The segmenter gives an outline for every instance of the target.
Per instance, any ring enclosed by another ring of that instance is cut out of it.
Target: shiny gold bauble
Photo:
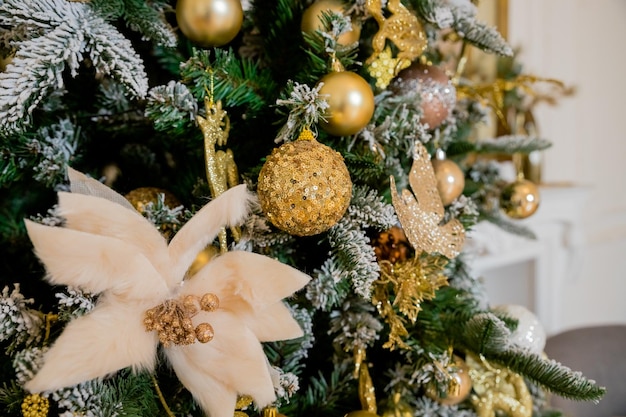
[[[257,191],[262,209],[269,220],[278,228],[294,235],[307,236],[318,234],[330,228],[343,216],[351,200],[352,183],[342,156],[338,152],[314,140],[298,140],[285,144],[273,150],[260,171]]]
[[[387,402],[385,407],[385,411],[382,413],[381,417],[413,417],[415,413],[413,409],[407,402],[403,400],[401,395],[399,392],[395,392],[391,398]]]
[[[462,194],[465,184],[465,177],[463,172],[456,163],[448,159],[434,159],[432,163],[437,183],[437,187],[443,204],[448,205]]]
[[[337,136],[348,136],[357,133],[368,124],[374,112],[374,94],[368,82],[357,74],[349,71],[330,72],[318,82],[323,84],[318,94],[327,100],[329,107],[326,111],[325,120],[321,122],[321,127],[330,134]]]
[[[524,179],[520,179],[506,186],[502,191],[500,197],[500,206],[506,215],[514,219],[523,219],[528,217],[535,213],[539,205],[540,199],[539,190],[537,186],[532,182]]]
[[[179,26],[183,34],[192,41],[203,47],[221,46],[230,42],[239,32],[241,28],[243,20],[243,11],[240,0],[178,0],[176,7],[176,18]]]
[[[345,14],[345,4],[339,0],[318,0],[305,10],[302,16],[301,25],[301,30],[308,33],[317,30],[324,31],[323,18],[323,12],[332,12],[338,14]],[[337,42],[342,45],[349,45],[359,40],[361,29],[360,25],[352,21],[352,30],[344,33],[338,37]]]
[[[458,404],[467,398],[472,388],[472,381],[469,372],[469,368],[465,362],[458,356],[454,356],[453,366],[457,369],[450,375],[453,380],[445,397],[441,397],[431,386],[426,392],[427,396],[443,405],[454,405]]]
[[[421,98],[421,102],[420,106],[422,111],[421,123],[426,124],[432,129],[438,127],[448,116],[453,109],[456,103],[456,89],[444,71],[437,67],[422,64],[417,62],[399,72],[395,79],[390,83],[389,90],[396,94],[405,95],[411,92],[415,92],[419,94]]]
[[[395,226],[390,229],[382,232],[372,239],[372,243],[376,257],[378,261],[383,261],[385,260],[394,263],[406,261],[411,251],[410,244],[402,228]]]

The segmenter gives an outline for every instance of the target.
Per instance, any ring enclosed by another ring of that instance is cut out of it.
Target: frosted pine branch
[[[448,28],[452,25],[454,20],[452,12],[449,5],[440,0],[422,0],[415,3],[417,11],[422,19],[437,26],[438,28],[443,29]]]
[[[125,0],[124,17],[131,29],[140,32],[143,40],[153,41],[167,47],[172,48],[176,46],[176,38],[172,28],[166,21],[163,15],[162,5],[160,8],[157,2],[148,2],[133,0]]]
[[[522,153],[526,154],[535,151],[539,151],[547,149],[552,145],[550,141],[537,137],[522,135],[507,135],[491,139],[485,139],[478,142],[476,146],[476,151],[483,153],[503,153],[507,154]]]
[[[0,342],[10,342],[6,352],[11,352],[17,347],[22,344],[30,345],[39,341],[42,335],[43,321],[42,315],[28,306],[33,304],[35,300],[25,298],[21,292],[19,284],[14,284],[13,290],[9,292],[9,287],[5,286],[0,294]]]
[[[75,155],[78,145],[79,132],[69,119],[64,119],[55,124],[50,126],[42,127],[37,134],[38,138],[33,140],[27,145],[31,154],[36,155],[39,161],[33,168],[34,173],[33,178],[42,183],[51,186],[60,183],[64,180],[68,165],[70,161]]]
[[[161,131],[173,129],[184,126],[188,123],[195,120],[198,110],[196,101],[189,89],[182,83],[175,81],[170,81],[167,85],[154,87],[149,91],[146,112],[146,116],[153,120],[156,129]]]
[[[373,344],[378,339],[383,326],[372,313],[374,312],[374,307],[368,301],[362,300],[355,300],[344,304],[341,310],[336,310],[331,313],[330,327],[329,332],[335,335],[334,343],[338,348],[347,352],[352,352],[354,348],[361,348],[365,349]]]
[[[499,32],[494,28],[476,20],[474,16],[470,16],[466,13],[460,13],[458,8],[453,12],[455,20],[453,27],[458,34],[468,42],[487,52],[494,53],[505,56],[513,56],[513,51]]]
[[[354,221],[361,225],[361,227],[372,227],[378,230],[386,230],[398,224],[398,220],[395,214],[395,211],[392,205],[385,203],[375,190],[370,189],[365,186],[354,186],[353,195],[350,206],[348,208],[347,215]]]
[[[339,285],[342,281],[343,277],[345,273],[340,264],[332,254],[325,261],[319,269],[315,269],[313,275],[314,279],[306,286],[306,296],[311,302],[314,307],[323,311],[329,311],[333,308],[341,304],[347,295],[346,288]]]
[[[296,82],[291,84],[291,91],[288,99],[278,99],[276,104],[280,106],[285,106],[289,108],[289,114],[287,122],[280,131],[275,141],[277,143],[293,140],[300,132],[304,128],[317,124],[319,120],[322,120],[324,112],[328,109],[329,105],[325,98],[319,95],[319,91],[323,85],[320,84],[312,88],[305,84],[300,84]]]

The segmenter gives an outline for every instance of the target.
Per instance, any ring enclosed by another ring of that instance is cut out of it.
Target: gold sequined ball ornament
[[[319,95],[327,100],[329,106],[324,117],[320,124],[323,129],[334,136],[347,136],[355,134],[364,128],[369,122],[373,115],[375,106],[373,90],[364,78],[353,72],[347,71],[333,71],[322,78],[317,84],[323,84],[319,91]]]
[[[212,47],[225,45],[235,38],[241,28],[243,20],[243,11],[240,0],[178,0],[176,7],[176,19],[181,31],[187,38],[201,46],[206,47]]]
[[[25,396],[21,405],[22,415],[25,417],[47,417],[49,410],[49,400],[39,394],[30,394]]]
[[[395,94],[404,95],[413,92],[418,93],[421,98],[421,102],[420,106],[422,111],[421,123],[426,124],[432,129],[438,127],[448,116],[453,109],[456,103],[456,89],[449,78],[442,69],[435,66],[423,64],[416,62],[399,72],[395,79],[390,83],[389,90]]]
[[[304,32],[311,33],[317,30],[324,31],[323,16],[324,11],[327,13],[332,12],[336,14],[345,14],[346,6],[341,0],[319,0],[315,2],[304,11],[301,22],[301,30]],[[337,42],[342,45],[349,45],[359,40],[361,29],[360,24],[353,21],[351,30],[342,34],[338,37]]]
[[[257,190],[262,210],[270,221],[278,228],[294,235],[303,236],[315,235],[325,231],[334,225],[343,216],[350,202],[352,190],[352,182],[342,156],[331,148],[316,141],[310,130],[304,130],[297,141],[286,143],[273,151],[260,171]]]
[[[450,382],[445,393],[440,393],[430,385],[427,391],[427,396],[443,405],[455,405],[460,403],[468,397],[472,388],[472,381],[469,374],[469,368],[465,362],[459,357],[455,355],[451,364],[448,368],[448,370],[450,377]]]
[[[501,192],[500,199],[500,207],[506,215],[514,219],[523,219],[529,217],[537,211],[540,200],[539,188],[531,181],[524,179],[519,179],[514,182],[504,187]]]
[[[432,162],[437,182],[437,188],[443,204],[446,206],[451,203],[462,194],[465,184],[465,176],[462,170],[454,161],[447,159],[445,153],[439,149],[436,154],[436,158]]]
[[[170,192],[164,189],[153,187],[141,187],[131,191],[124,196],[133,206],[133,207],[143,215],[149,203],[154,206],[158,203],[160,194],[163,195],[163,204],[171,209],[173,209],[182,205],[178,199]],[[160,228],[161,233],[168,239],[173,236],[179,225],[174,223],[163,223]]]

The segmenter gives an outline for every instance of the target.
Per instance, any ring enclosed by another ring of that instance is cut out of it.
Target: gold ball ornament
[[[182,205],[178,199],[170,192],[164,189],[153,187],[140,187],[129,192],[125,197],[133,206],[138,211],[142,214],[145,213],[147,205],[151,203],[154,205],[157,204],[160,194],[163,194],[164,198],[164,204],[171,209],[178,207]],[[160,230],[166,238],[170,238],[177,231],[178,225],[176,224],[173,223],[169,224],[162,224]]]
[[[467,364],[458,356],[454,356],[454,360],[452,366],[454,371],[450,373],[451,379],[448,389],[445,396],[441,396],[431,385],[427,390],[427,396],[443,405],[455,405],[460,403],[468,397],[472,388],[472,381],[469,372],[470,370]]]
[[[540,196],[538,187],[531,181],[523,179],[519,179],[503,188],[500,197],[500,206],[506,215],[514,219],[523,219],[528,217],[535,213],[538,208],[540,201]]]
[[[349,174],[342,157],[339,153],[315,140],[301,139],[284,144],[273,150],[260,172],[257,191],[262,209],[270,222],[280,229],[294,235],[303,236],[316,235],[330,228],[343,216],[351,200],[352,184]]]
[[[422,111],[421,123],[426,124],[432,129],[438,127],[448,116],[453,109],[456,103],[456,89],[448,77],[443,70],[435,66],[426,65],[416,62],[399,72],[395,79],[390,83],[389,90],[395,94],[404,95],[413,92],[418,93],[421,98],[421,102],[420,106]]]
[[[240,0],[178,0],[176,7],[176,18],[181,31],[187,38],[201,46],[206,47],[213,47],[225,45],[235,38],[241,28],[243,20],[243,11]]]
[[[319,0],[315,2],[304,11],[301,22],[301,29],[303,32],[310,33],[316,30],[324,31],[323,16],[323,12],[332,12],[336,14],[345,14],[346,9],[344,3],[339,0]],[[352,30],[349,31],[342,34],[338,37],[337,42],[342,45],[349,45],[359,40],[361,31],[360,25],[352,21]]]
[[[375,103],[373,91],[367,81],[357,74],[349,71],[335,71],[324,76],[319,82],[324,84],[320,89],[319,94],[327,100],[329,107],[326,111],[325,120],[321,122],[322,129],[335,136],[348,136],[357,133],[368,124],[374,112]]]
[[[462,194],[465,184],[465,177],[463,172],[459,166],[451,160],[447,159],[434,159],[432,163],[437,183],[437,188],[443,204],[448,205]]]

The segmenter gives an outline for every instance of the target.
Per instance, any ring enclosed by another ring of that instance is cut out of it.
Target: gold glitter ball
[[[331,148],[314,140],[298,140],[283,145],[273,150],[260,172],[257,190],[262,209],[269,220],[278,228],[294,235],[309,236],[324,232],[337,223],[347,209],[351,198],[352,182],[342,156]]]
[[[215,311],[219,306],[219,299],[216,294],[209,293],[205,293],[202,297],[200,301],[200,305],[202,309],[203,310],[209,312]]]
[[[214,335],[214,330],[212,326],[208,323],[201,323],[196,327],[195,332],[197,340],[202,343],[208,343],[213,339]]]

